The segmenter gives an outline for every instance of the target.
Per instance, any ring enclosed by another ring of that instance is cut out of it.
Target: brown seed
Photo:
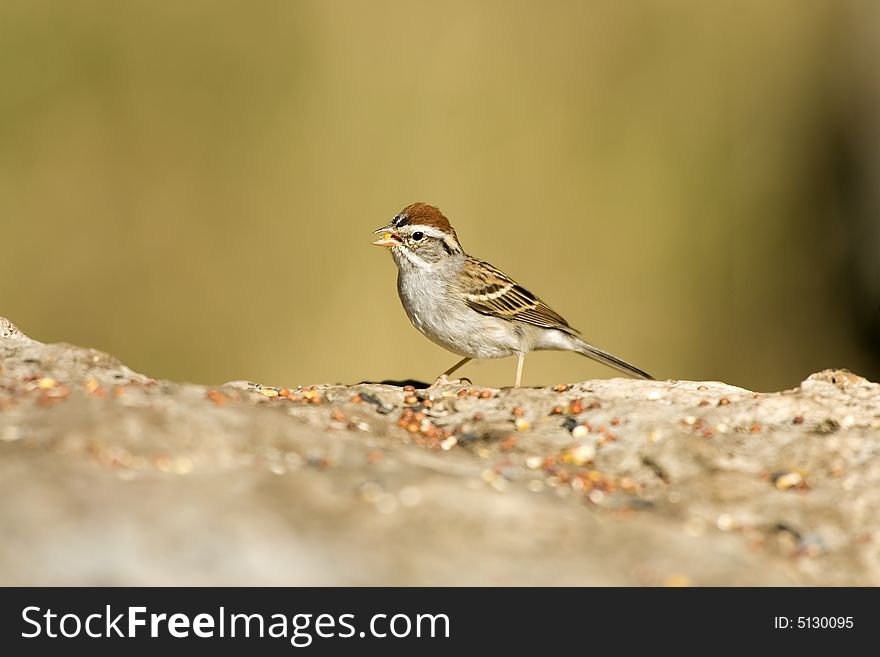
[[[704,399],[700,401],[698,405],[699,406],[703,407],[704,406],[708,406],[710,402],[707,400]]]
[[[429,399],[425,399],[421,401],[422,406],[426,408],[430,408],[433,406],[433,402]]]
[[[758,422],[754,422],[750,427],[750,429],[749,429],[751,433],[757,433],[761,431],[762,427],[760,423]]]
[[[724,398],[719,399],[718,404],[720,406],[728,405],[730,404],[730,400],[728,398],[724,397]]]
[[[599,402],[595,401],[591,403],[590,404],[587,408],[590,410],[600,409],[601,408],[601,404]]]
[[[621,422],[620,418],[616,417],[614,417],[610,420],[610,424],[613,426],[619,426]]]
[[[564,410],[562,406],[556,406],[551,410],[550,415],[558,415],[563,414]]]
[[[509,451],[515,448],[517,444],[517,436],[509,436],[504,439],[500,442],[500,447],[502,451]]]
[[[525,414],[525,409],[519,406],[517,406],[512,409],[512,413],[514,417],[520,418],[524,416]]]
[[[418,402],[418,398],[414,395],[406,395],[403,400],[405,404],[417,404]]]
[[[798,415],[793,418],[793,423],[796,424],[801,424],[804,422],[804,418],[802,415]]]
[[[484,390],[480,392],[480,398],[485,399],[491,398],[494,394],[489,390]]]
[[[704,385],[699,385],[697,388],[698,391],[704,391],[708,390],[708,387]]]
[[[570,387],[566,384],[561,383],[554,386],[553,390],[559,393],[567,391]]]
[[[412,422],[406,425],[406,427],[407,431],[411,433],[418,433],[420,428],[418,423],[414,422]]]
[[[213,389],[208,391],[207,395],[208,399],[218,406],[223,405],[226,401],[226,397],[222,392]]]
[[[360,394],[356,394],[349,400],[353,403],[360,403],[364,400],[363,399]]]
[[[415,390],[414,386],[410,385],[408,385],[403,388],[405,392],[412,392]]]

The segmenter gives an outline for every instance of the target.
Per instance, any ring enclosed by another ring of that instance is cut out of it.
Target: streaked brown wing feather
[[[518,284],[505,274],[489,264],[469,257],[465,264],[468,280],[473,282],[473,288],[463,291],[466,303],[475,311],[485,315],[495,316],[523,322],[545,328],[553,328],[572,333],[577,333],[566,320],[533,294]]]

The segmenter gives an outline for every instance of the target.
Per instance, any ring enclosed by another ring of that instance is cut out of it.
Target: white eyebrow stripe
[[[412,224],[408,227],[412,228],[410,235],[415,232],[419,231],[422,232],[426,235],[438,239],[445,240],[449,238],[450,236],[442,231],[431,226]]]

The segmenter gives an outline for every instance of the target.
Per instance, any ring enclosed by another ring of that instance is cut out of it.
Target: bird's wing
[[[566,320],[533,294],[518,284],[505,274],[488,263],[468,257],[465,263],[465,278],[468,287],[461,292],[468,306],[479,313],[523,322],[544,328],[553,328],[569,333],[577,333]]]

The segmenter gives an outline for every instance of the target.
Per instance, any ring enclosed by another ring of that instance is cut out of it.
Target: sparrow
[[[382,236],[371,244],[388,248],[398,269],[397,290],[404,309],[411,323],[430,340],[463,358],[438,377],[434,385],[449,383],[448,377],[472,359],[489,359],[518,356],[515,387],[520,387],[525,354],[537,350],[559,350],[576,352],[634,377],[654,379],[646,372],[582,340],[565,319],[535,295],[491,264],[468,255],[464,250],[453,227],[437,207],[418,201],[406,207],[387,224],[373,232]]]

